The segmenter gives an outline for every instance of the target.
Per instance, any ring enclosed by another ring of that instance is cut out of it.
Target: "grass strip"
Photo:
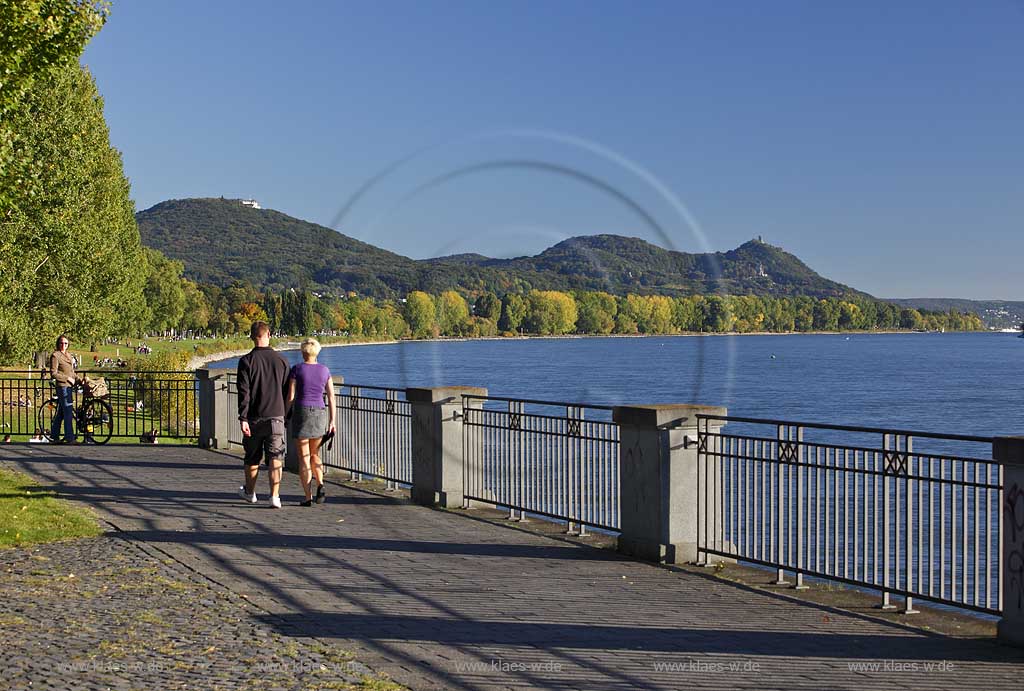
[[[44,543],[99,535],[102,530],[92,514],[56,497],[56,492],[41,487],[29,476],[0,468],[0,548],[18,547],[30,544]]]

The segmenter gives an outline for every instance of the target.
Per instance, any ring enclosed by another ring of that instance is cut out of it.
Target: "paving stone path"
[[[282,635],[261,621],[265,613],[242,597],[211,582],[140,543],[128,541],[114,534],[92,539],[0,551],[0,626],[3,650],[0,688],[14,690],[189,689],[247,690],[252,689],[355,689],[380,679],[338,647],[310,638],[294,638]]]
[[[334,650],[352,651],[355,659],[413,689],[857,689],[1018,689],[1024,672],[1024,651],[985,641],[950,638],[791,600],[706,577],[663,569],[598,550],[345,487],[332,486],[328,505],[298,508],[298,479],[285,476],[285,509],[243,504],[235,495],[241,473],[237,458],[189,448],[124,446],[62,448],[17,446],[0,449],[0,463],[26,471],[65,497],[90,505],[118,531],[117,537],[221,592],[229,599],[246,594],[253,610],[227,635],[245,638],[248,625],[270,632],[275,647],[315,640]],[[219,632],[189,629],[192,619],[217,618],[220,601],[202,597],[185,618],[172,605],[165,611],[193,656],[217,644]],[[55,657],[86,631],[71,631],[48,656]],[[309,689],[320,679],[282,680]],[[228,675],[238,662],[228,658],[222,669]],[[6,596],[0,616],[13,613]]]

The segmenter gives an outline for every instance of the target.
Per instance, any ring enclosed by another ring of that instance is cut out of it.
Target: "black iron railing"
[[[194,372],[173,372],[110,370],[81,370],[77,374],[105,378],[109,393],[103,398],[110,403],[113,413],[113,441],[136,441],[156,430],[157,436],[179,440],[193,440],[199,437],[199,405]],[[17,441],[23,441],[34,435],[35,429],[48,427],[53,408],[44,404],[55,395],[51,380],[38,371],[0,372],[0,434],[9,434]]]
[[[531,514],[567,521],[569,531],[584,531],[587,526],[613,531],[619,527],[619,426],[611,421],[611,407],[605,406],[489,396],[463,395],[464,436],[463,451],[464,498],[509,508],[511,519]]]
[[[698,490],[699,550],[711,561],[715,555],[776,567],[781,582],[785,571],[794,571],[799,587],[804,574],[869,587],[883,592],[883,607],[890,608],[889,594],[905,596],[905,611],[912,611],[915,597],[991,613],[1002,611],[1000,548],[1002,469],[991,457],[992,438],[724,416],[699,416],[698,445]]]

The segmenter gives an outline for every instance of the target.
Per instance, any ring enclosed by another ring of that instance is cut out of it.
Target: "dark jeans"
[[[53,419],[51,430],[51,436],[55,441],[59,435],[62,419],[65,431],[64,438],[66,442],[75,442],[73,412],[74,404],[73,391],[73,387],[67,386],[57,386],[58,410]]]

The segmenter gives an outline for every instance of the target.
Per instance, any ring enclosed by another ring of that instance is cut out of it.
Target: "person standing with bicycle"
[[[69,340],[67,336],[63,334],[56,340],[56,350],[50,355],[49,362],[50,373],[56,388],[59,409],[53,419],[51,429],[51,438],[55,440],[59,438],[60,427],[62,420],[65,432],[63,440],[59,443],[74,444],[76,440],[74,428],[74,399],[73,392],[77,379],[72,358],[68,352]]]

